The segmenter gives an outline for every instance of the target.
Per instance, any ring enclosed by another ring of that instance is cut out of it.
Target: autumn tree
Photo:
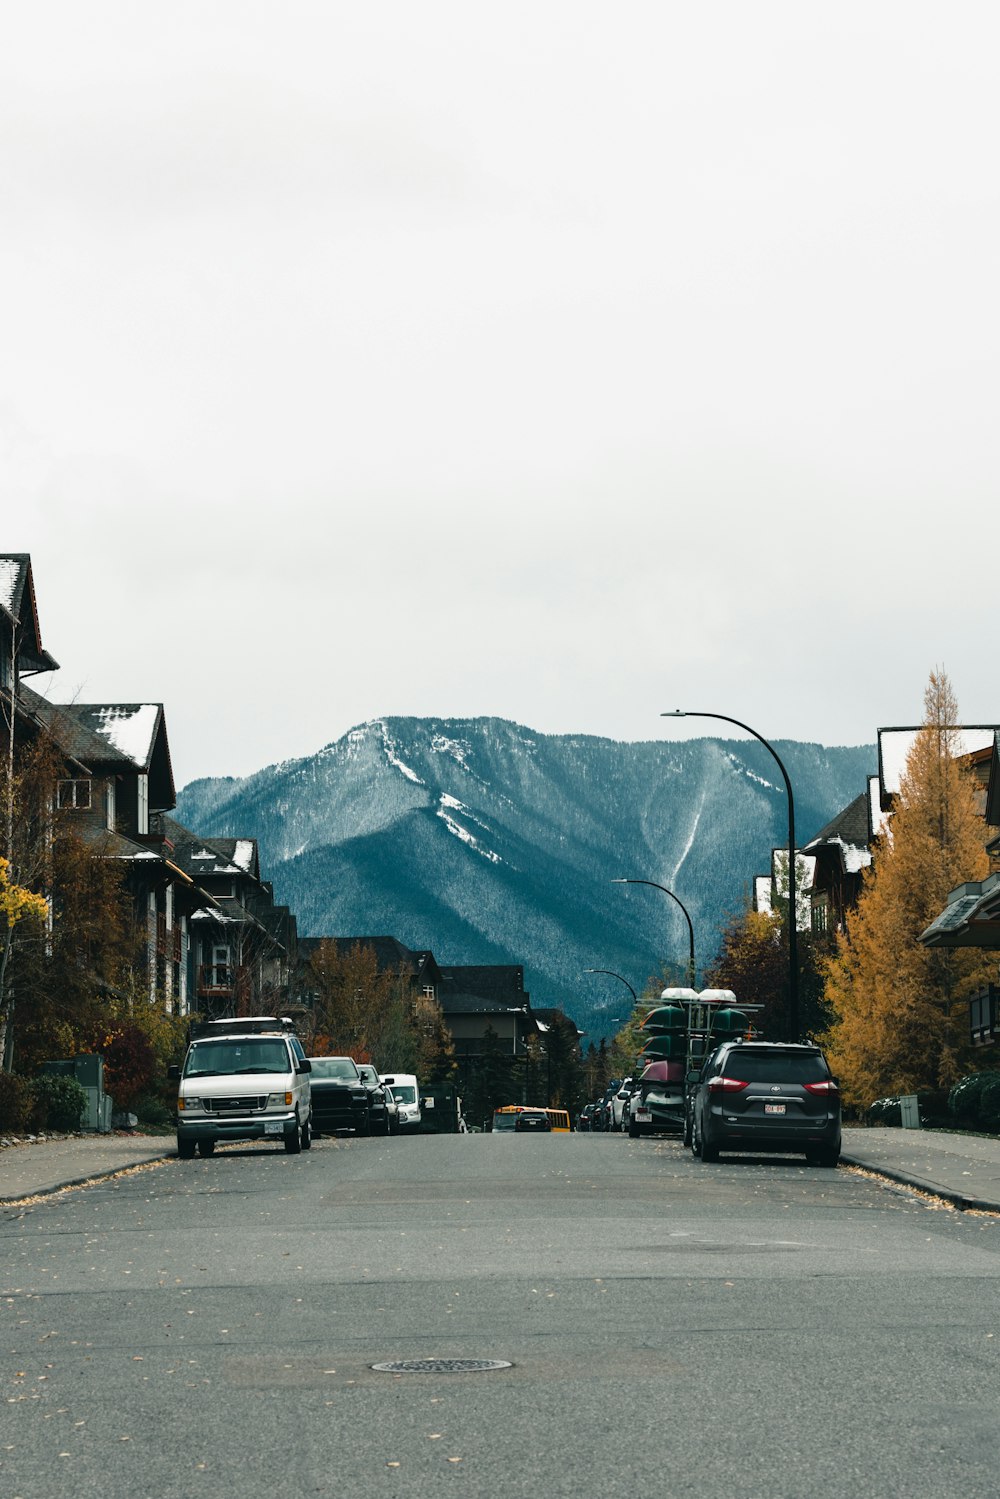
[[[940,670],[931,674],[925,694],[924,724],[911,748],[887,833],[878,838],[857,905],[848,915],[826,967],[825,999],[834,1018],[824,1040],[834,1071],[840,1075],[846,1102],[863,1108],[879,1097],[950,1085],[962,1072],[964,999],[989,980],[995,962],[978,949],[930,950],[917,939],[946,904],[949,892],[963,882],[983,879],[988,871],[984,824],[976,810],[974,781],[959,765],[958,710],[947,676]]]
[[[383,1072],[419,1072],[422,1033],[417,1001],[408,975],[402,971],[380,969],[375,949],[359,942],[347,947],[327,939],[321,943],[310,960],[316,997],[313,1012],[313,1048],[320,1053],[353,1056],[357,1061],[372,1062]]]
[[[787,1039],[790,977],[786,909],[775,913],[748,908],[731,918],[722,932],[719,954],[704,972],[706,987],[732,990],[737,1006],[760,1005],[749,1016],[755,1029],[766,1039],[781,1040]],[[813,1036],[825,1027],[830,1017],[823,1003],[823,965],[826,955],[826,943],[812,934],[799,931],[797,944],[800,1027],[803,1036]]]

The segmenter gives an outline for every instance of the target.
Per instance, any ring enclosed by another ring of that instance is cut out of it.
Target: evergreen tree
[[[958,710],[946,675],[934,672],[926,689],[924,725],[911,748],[888,832],[878,839],[856,908],[850,912],[826,968],[825,999],[835,1017],[824,1039],[834,1071],[840,1074],[846,1102],[865,1107],[878,1097],[950,1085],[963,1071],[965,1009],[962,1000],[990,979],[995,960],[976,949],[942,950],[925,948],[917,938],[946,904],[948,893],[960,883],[983,879],[988,871],[984,823],[976,811],[974,781],[956,762]]]
[[[507,1047],[489,1024],[483,1034],[480,1056],[464,1070],[462,1090],[466,1114],[469,1119],[485,1126],[492,1117],[494,1110],[514,1102],[514,1088],[512,1072],[513,1060]]]

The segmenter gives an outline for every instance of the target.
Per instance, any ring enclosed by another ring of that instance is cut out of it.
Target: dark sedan
[[[525,1108],[517,1113],[514,1126],[515,1132],[551,1132],[551,1121],[547,1113],[543,1109]]]
[[[312,1130],[314,1135],[329,1134],[349,1130],[359,1135],[367,1135],[371,1132],[368,1090],[353,1058],[341,1057],[311,1057]]]

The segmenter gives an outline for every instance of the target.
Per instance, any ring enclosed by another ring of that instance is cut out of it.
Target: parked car
[[[399,1124],[399,1108],[391,1089],[380,1077],[376,1069],[372,1064],[358,1063],[357,1068],[368,1092],[369,1100],[369,1131],[374,1134],[393,1134],[398,1132]]]
[[[416,1076],[412,1074],[395,1073],[382,1079],[390,1088],[399,1107],[398,1125],[400,1133],[414,1133],[420,1131],[422,1120],[420,1088]]]
[[[684,1083],[682,1063],[663,1060],[658,1060],[647,1064],[638,1081],[638,1090],[630,1104],[628,1128],[629,1137],[634,1139],[644,1134],[659,1132],[682,1133],[684,1121]]]
[[[721,1149],[730,1152],[779,1152],[804,1153],[811,1164],[836,1166],[841,1150],[841,1107],[839,1087],[820,1048],[810,1044],[735,1041],[721,1044],[706,1061],[693,1094],[691,1151],[704,1161],[717,1161]]]
[[[577,1130],[581,1132],[589,1132],[592,1127],[592,1120],[596,1105],[592,1102],[584,1105],[578,1117],[577,1124]]]
[[[610,1128],[617,1131],[623,1130],[623,1120],[625,1109],[631,1094],[633,1079],[631,1076],[624,1079],[618,1089],[612,1096],[610,1103]]]
[[[621,1086],[622,1079],[614,1079],[610,1080],[602,1096],[598,1101],[594,1116],[599,1121],[597,1128],[603,1131],[609,1131],[612,1127],[612,1102],[616,1093]]]
[[[552,1124],[549,1116],[546,1110],[539,1108],[526,1108],[520,1110],[515,1117],[515,1132],[551,1132]]]
[[[368,1090],[356,1064],[351,1057],[310,1057],[311,1067],[313,1133],[317,1135],[349,1130],[358,1135],[368,1135],[370,1131],[369,1098]]]

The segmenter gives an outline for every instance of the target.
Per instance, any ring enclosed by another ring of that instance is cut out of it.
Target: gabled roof
[[[148,775],[150,805],[157,810],[168,810],[176,804],[176,796],[162,704],[58,705],[23,686],[20,690],[21,700],[45,728],[61,751],[92,770],[131,771]]]
[[[0,616],[9,621],[11,627],[19,631],[18,673],[31,674],[51,671],[58,668],[58,664],[42,647],[30,560],[30,554],[0,554]]]
[[[259,857],[256,839],[211,838],[205,840],[165,813],[159,818],[159,825],[164,835],[173,846],[175,862],[196,881],[211,875],[247,875],[259,883]]]
[[[804,852],[813,855],[819,855],[821,851],[830,850],[838,860],[844,873],[857,873],[871,863],[870,841],[871,837],[869,798],[867,793],[862,793],[825,826],[805,847]]]

